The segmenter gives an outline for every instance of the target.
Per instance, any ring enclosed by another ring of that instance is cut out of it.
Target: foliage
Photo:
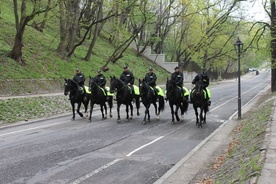
[[[50,17],[45,28],[42,33],[27,25],[23,40],[24,41],[23,56],[27,64],[27,65],[23,67],[9,58],[5,57],[6,53],[11,50],[15,33],[14,22],[12,7],[12,2],[8,0],[3,0],[1,3],[2,18],[0,21],[1,27],[0,38],[0,79],[37,79],[44,78],[48,79],[50,78],[54,79],[71,78],[74,74],[76,68],[80,68],[87,77],[96,75],[96,71],[101,67],[102,67],[113,51],[114,47],[102,37],[98,38],[92,57],[90,61],[83,61],[83,58],[86,54],[89,43],[85,43],[76,50],[73,56],[69,59],[63,59],[55,52],[59,43],[59,31],[57,15],[57,10],[52,8]],[[109,75],[119,76],[122,71],[122,67],[126,64],[130,65],[130,69],[134,72],[136,79],[143,78],[149,67],[154,67],[158,76],[158,82],[162,83],[169,75],[165,70],[150,61],[143,58],[136,57],[136,55],[130,47],[125,53],[123,58],[118,61],[117,63],[109,65],[109,70],[105,74],[109,79]],[[44,17],[40,15],[34,19],[37,23]]]

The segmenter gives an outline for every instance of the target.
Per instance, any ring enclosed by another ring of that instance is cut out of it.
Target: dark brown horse
[[[72,108],[73,115],[72,120],[75,120],[75,103],[77,103],[77,113],[81,116],[79,117],[83,117],[83,115],[80,111],[81,104],[83,104],[85,109],[85,113],[87,113],[87,109],[89,101],[90,96],[86,93],[81,93],[80,88],[80,86],[73,80],[69,79],[65,79],[64,88],[64,95],[68,95],[69,93],[69,97]],[[86,100],[83,99],[87,98],[86,99]],[[84,88],[83,90],[85,90]]]
[[[145,108],[145,113],[143,121],[143,124],[147,123],[146,122],[146,116],[148,116],[148,120],[150,123],[150,116],[149,109],[152,103],[155,108],[155,115],[156,113],[158,120],[160,112],[164,110],[165,104],[164,97],[160,95],[156,95],[154,89],[150,86],[148,84],[144,79],[142,80],[139,79],[139,86],[140,94],[142,102],[144,105],[146,109]],[[157,102],[159,103],[158,108],[157,107]]]
[[[99,104],[100,106],[101,111],[102,115],[102,119],[106,119],[107,117],[107,108],[106,103],[107,101],[109,106],[110,112],[110,117],[112,117],[113,98],[113,96],[108,96],[108,94],[104,94],[107,92],[104,89],[99,86],[98,85],[95,81],[94,78],[88,77],[90,78],[89,83],[89,88],[91,92],[90,105],[90,113],[89,117],[90,123],[92,120],[92,115],[94,104]]]
[[[205,124],[206,122],[206,115],[209,109],[208,106],[208,102],[206,98],[205,97],[203,87],[203,83],[200,79],[198,82],[196,82],[195,86],[190,95],[192,95],[192,98],[191,98],[196,117],[196,123],[200,129],[201,127],[202,129],[202,124]],[[198,108],[200,109],[200,113],[198,113]]]
[[[189,103],[188,102],[187,98],[182,93],[180,87],[178,87],[175,81],[167,79],[166,88],[166,93],[167,99],[169,102],[169,103],[171,110],[172,120],[172,124],[174,124],[174,120],[180,121],[178,114],[179,107],[181,111],[181,115],[184,115],[185,112],[187,112]],[[174,111],[174,107],[175,105],[175,109]]]
[[[118,124],[121,120],[120,113],[120,107],[122,104],[126,105],[126,120],[132,119],[133,115],[133,107],[132,102],[134,98],[135,100],[137,111],[137,115],[140,115],[139,111],[140,105],[140,99],[139,95],[133,94],[132,95],[132,90],[129,86],[125,85],[123,81],[113,76],[114,77],[110,77],[110,90],[111,92],[115,92],[116,90],[117,109],[117,120]],[[130,109],[130,116],[129,113],[129,107]]]

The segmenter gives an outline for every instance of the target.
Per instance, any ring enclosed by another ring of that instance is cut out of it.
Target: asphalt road
[[[207,124],[204,124],[202,129],[197,128],[195,124],[195,116],[191,104],[188,111],[184,116],[184,121],[171,125],[171,119],[170,110],[167,103],[165,111],[160,115],[160,120],[156,120],[152,112],[152,121],[144,125],[141,124],[143,117],[143,107],[141,110],[141,116],[134,115],[133,120],[126,122],[117,123],[115,107],[112,119],[101,120],[101,116],[98,111],[94,111],[93,115],[92,123],[88,123],[88,119],[81,119],[78,115],[75,121],[71,121],[71,115],[45,120],[43,120],[32,123],[0,129],[0,183],[7,184],[28,183],[47,184],[51,183],[58,184],[68,183],[73,184],[82,183],[105,184],[109,183],[116,184],[152,184],[201,142],[224,122],[228,120],[237,110],[237,81],[235,80],[211,87],[212,95],[212,104],[210,111],[207,115]],[[242,103],[242,107],[270,83],[270,73],[264,71],[259,75],[246,77],[241,79]],[[124,108],[121,111],[121,118],[125,117]]]

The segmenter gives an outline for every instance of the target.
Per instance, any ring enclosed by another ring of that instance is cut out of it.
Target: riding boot
[[[109,98],[107,89],[104,87],[103,88],[105,92],[106,97],[107,101]]]
[[[83,96],[84,94],[83,101],[87,101],[86,92],[84,92]]]
[[[192,100],[192,94],[190,94],[190,100],[188,102],[192,104],[193,103]]]
[[[210,99],[208,94],[207,89],[204,89],[206,94],[206,98],[208,106],[212,105],[211,104],[211,101],[208,99]]]
[[[84,88],[85,87],[80,87],[80,94],[84,96],[83,99],[83,101],[87,101],[86,92]]]

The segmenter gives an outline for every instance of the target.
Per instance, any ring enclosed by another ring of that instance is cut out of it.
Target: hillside
[[[7,86],[16,86],[20,83],[20,91],[24,90],[25,84],[32,83],[31,89],[36,88],[32,85],[38,83],[34,86],[41,87],[41,80],[44,84],[48,79],[52,82],[56,80],[58,85],[53,85],[55,90],[61,83],[62,85],[63,78],[71,78],[75,73],[75,69],[78,68],[87,76],[95,76],[98,69],[105,64],[106,60],[113,52],[114,48],[103,36],[98,39],[90,61],[84,61],[83,59],[87,51],[91,40],[86,40],[83,46],[78,47],[73,57],[69,59],[62,59],[56,52],[59,41],[59,29],[56,23],[58,22],[57,17],[53,16],[46,24],[47,24],[43,32],[39,32],[31,26],[27,26],[23,38],[24,43],[23,52],[23,57],[27,65],[22,66],[16,62],[6,57],[7,52],[11,50],[13,45],[15,32],[15,23],[13,9],[13,2],[9,0],[2,0],[0,7],[1,11],[0,18],[1,29],[0,34],[0,82],[1,88],[7,88]],[[153,67],[158,77],[157,83],[163,83],[166,78],[170,75],[167,71],[144,58],[136,57],[136,53],[133,49],[129,48],[120,60],[115,63],[108,64],[109,70],[103,74],[108,78],[111,76],[118,76],[121,74],[123,65],[129,65],[130,69],[134,74],[136,79],[143,78],[149,67]],[[26,89],[30,93],[36,90]],[[19,94],[18,89],[15,90],[15,94]],[[7,90],[14,90],[14,87]],[[136,80],[136,85],[139,80]]]

